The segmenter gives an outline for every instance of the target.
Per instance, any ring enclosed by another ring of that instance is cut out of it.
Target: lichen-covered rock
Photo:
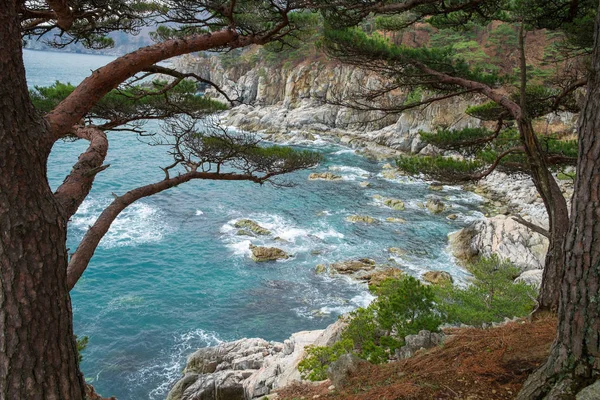
[[[289,255],[284,251],[278,248],[272,247],[266,247],[250,245],[250,248],[252,252],[252,259],[257,262],[274,261],[282,259],[288,259]]]
[[[432,198],[428,199],[425,206],[431,213],[436,214],[443,212],[446,208],[446,205],[439,199],[435,198]]]
[[[234,225],[236,228],[240,228],[240,232],[239,230],[237,235],[246,233],[239,233],[244,232],[250,231],[257,235],[261,235],[266,236],[272,234],[269,230],[261,226],[256,222],[249,219],[242,219],[237,221],[236,221]]]
[[[374,217],[359,215],[353,215],[346,217],[347,222],[357,223],[361,223],[372,224],[378,221]]]
[[[311,173],[308,178],[310,180],[320,180],[335,181],[342,180],[342,176],[334,174],[330,172],[325,172],[321,173]]]
[[[405,205],[403,201],[399,199],[391,198],[389,198],[384,200],[384,204],[389,207],[395,210],[403,210],[405,209]]]
[[[331,271],[341,274],[352,274],[358,271],[369,271],[374,269],[376,265],[375,261],[371,259],[365,258],[360,258],[362,259],[344,261],[330,264]]]
[[[444,271],[428,271],[423,275],[423,279],[427,282],[438,285],[442,285],[454,282],[453,281],[453,278],[448,272]]]

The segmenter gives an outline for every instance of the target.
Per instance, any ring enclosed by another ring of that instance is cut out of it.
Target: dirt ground
[[[430,350],[421,352],[409,359],[382,365],[371,365],[367,363],[349,378],[349,383],[342,388],[330,389],[331,384],[328,380],[318,385],[295,385],[279,392],[279,399],[285,400],[314,399],[377,400],[418,399],[426,400],[441,399],[486,400],[514,399],[528,375],[546,359],[556,332],[556,320],[548,318],[531,322],[512,323],[498,328],[486,329],[456,329],[445,331],[453,336],[441,346]]]

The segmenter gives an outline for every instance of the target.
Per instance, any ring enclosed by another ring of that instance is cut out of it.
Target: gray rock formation
[[[547,239],[543,236],[530,230],[506,215],[497,215],[497,216],[478,221],[468,227],[449,235],[450,249],[457,258],[466,260],[479,255],[486,257],[496,253],[500,258],[509,260],[522,271],[537,269],[542,269],[544,265],[544,260],[548,245]]]
[[[576,395],[576,400],[596,400],[600,399],[600,380],[597,380],[595,383],[585,388]]]
[[[346,353],[341,356],[327,368],[327,376],[336,388],[343,388],[347,383],[352,374],[356,373],[362,365],[369,363],[361,359],[352,353]]]
[[[515,282],[523,282],[532,286],[538,289],[542,286],[541,285],[543,274],[543,269],[532,269],[534,270],[523,271],[515,280]]]
[[[396,350],[395,355],[398,359],[403,359],[412,357],[418,350],[432,348],[443,343],[445,337],[443,333],[436,333],[424,330],[415,335],[409,335],[405,337],[405,345],[399,349]]]
[[[242,400],[259,399],[273,390],[301,380],[297,367],[304,356],[304,348],[308,345],[325,346],[330,345],[337,341],[345,324],[341,319],[324,330],[298,332],[282,343],[270,342],[256,338],[224,343],[214,347],[199,349],[189,357],[181,379],[175,384],[169,393],[167,400]]]

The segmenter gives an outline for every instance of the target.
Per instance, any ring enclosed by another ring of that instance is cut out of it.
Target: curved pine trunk
[[[576,180],[569,228],[564,247],[564,276],[561,283],[561,296],[559,306],[559,325],[556,339],[547,362],[528,379],[519,395],[519,399],[528,400],[543,399],[563,399],[574,398],[578,391],[600,378],[600,163],[600,11],[596,18],[595,37],[595,44],[585,106],[580,114],[579,137],[579,150]]]
[[[569,217],[567,203],[555,179],[551,174],[543,157],[543,152],[536,137],[531,120],[524,118],[519,123],[519,130],[525,147],[533,182],[544,203],[549,219],[549,247],[546,255],[542,283],[538,300],[539,306],[537,311],[545,311],[556,312],[558,307],[560,292],[560,284],[564,271],[564,260],[563,245],[569,225]]]
[[[81,400],[84,396],[82,376],[78,368],[76,344],[73,337],[71,303],[66,282],[67,262],[66,239],[66,223],[47,183],[46,164],[53,141],[46,124],[34,110],[28,95],[22,57],[20,26],[17,11],[21,1],[9,0],[0,3],[0,278],[0,399],[32,399]]]

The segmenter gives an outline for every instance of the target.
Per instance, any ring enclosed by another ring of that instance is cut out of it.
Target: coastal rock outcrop
[[[492,254],[496,254],[502,259],[508,259],[522,271],[537,269],[542,269],[544,265],[544,260],[548,245],[547,239],[543,236],[530,230],[507,215],[498,215],[478,221],[468,227],[449,235],[450,248],[453,254],[460,259],[467,260],[479,255],[488,257]]]
[[[242,219],[235,222],[234,225],[236,228],[240,228],[240,232],[239,230],[237,234],[242,235],[247,234],[248,231],[250,231],[257,235],[269,235],[272,233],[268,229],[264,228],[254,221],[247,219]]]
[[[311,173],[308,178],[310,180],[324,180],[333,181],[342,180],[342,176],[334,174],[330,172],[325,172],[321,173]]]
[[[346,323],[341,319],[323,330],[297,332],[282,343],[266,341],[258,338],[246,339],[223,343],[214,347],[199,349],[189,357],[181,379],[170,390],[167,400],[244,400],[259,399],[268,394],[273,390],[301,380],[297,367],[305,353],[304,348],[309,345],[324,346],[330,345],[339,339],[342,330]]]
[[[278,248],[272,247],[266,247],[250,245],[250,249],[252,253],[252,259],[258,262],[273,261],[285,259],[289,259],[289,255],[284,251]]]
[[[372,224],[377,222],[377,219],[374,218],[369,216],[359,215],[353,215],[346,217],[347,222],[357,223],[361,223]]]

